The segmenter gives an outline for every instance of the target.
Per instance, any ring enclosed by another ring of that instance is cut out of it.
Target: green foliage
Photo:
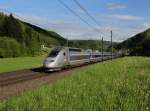
[[[28,69],[40,67],[42,66],[45,56],[44,54],[43,56],[31,57],[24,57],[10,58],[4,58],[0,59],[0,73],[7,72],[9,72],[19,70]]]
[[[3,35],[4,35],[4,31],[5,33],[3,26],[4,28],[5,18],[6,18],[3,13],[0,13],[0,34]]]
[[[21,21],[19,21],[13,17],[12,13],[10,16],[5,19],[5,23],[4,27],[6,32],[5,33],[6,36],[14,38],[19,42],[23,42],[24,40],[24,35],[23,28],[20,22]]]
[[[4,37],[0,38],[0,57],[16,57],[20,55],[20,45],[16,40],[11,38],[11,39],[7,37]]]
[[[47,31],[43,29],[29,23],[23,22],[23,23],[32,28],[36,31],[44,35],[44,36],[48,36],[55,40],[58,40],[62,46],[66,40],[61,36],[55,32],[51,31]]]
[[[132,57],[128,58],[124,58],[111,61],[104,62],[100,64],[96,64],[85,69],[76,70],[73,75],[68,77],[63,80],[60,80],[53,84],[45,86],[39,89],[25,93],[22,95],[1,103],[0,104],[0,111],[61,111],[118,111],[149,111],[150,109],[150,58],[143,57]]]
[[[18,42],[20,46],[21,52],[20,54],[16,53],[16,55],[10,53],[10,51],[7,51],[8,53],[1,56],[2,57],[8,57],[23,56],[32,56],[41,54],[41,45],[44,45],[48,47],[52,47],[56,45],[60,45],[64,44],[65,40],[65,39],[61,37],[61,36],[56,33],[51,31],[47,31],[43,29],[36,26],[32,25],[28,23],[23,22],[13,17],[13,16],[11,13],[9,16],[3,15],[5,14],[0,13],[0,38],[3,39],[3,36],[7,37],[9,39],[13,38],[14,39]],[[1,53],[3,53],[2,51],[7,48],[3,47],[3,50],[1,47]],[[16,52],[18,52],[17,50]]]
[[[130,50],[130,55],[137,55],[146,56],[150,56],[150,29],[149,29],[145,31],[136,35],[135,36],[128,39],[124,41],[116,46],[118,49],[126,49]]]

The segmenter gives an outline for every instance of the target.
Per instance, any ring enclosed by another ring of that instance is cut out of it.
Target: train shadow
[[[37,67],[39,68],[35,68],[31,69],[31,71],[36,72],[44,72],[44,68],[42,67]]]
[[[36,72],[42,73],[49,74],[56,72],[59,72],[57,71],[46,71],[43,67],[40,67],[36,68],[30,69],[31,71]]]

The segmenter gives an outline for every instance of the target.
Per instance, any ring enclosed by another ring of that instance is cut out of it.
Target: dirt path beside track
[[[98,63],[86,64],[82,65],[72,68],[56,72],[44,73],[42,69],[42,68],[33,69],[17,71],[13,72],[6,73],[0,74],[0,101],[9,99],[10,98],[14,96],[17,96],[29,90],[32,90],[38,88],[42,86],[53,82],[64,78],[65,77],[76,73],[73,72],[80,71],[85,70],[85,69],[94,64],[98,64],[100,62],[96,62]],[[108,59],[107,61],[109,61]]]
[[[76,68],[64,70],[62,71],[49,73],[45,73],[41,71],[38,71],[38,69],[32,70],[27,70],[17,71],[9,73],[0,74],[0,100],[5,100],[10,98],[11,97],[19,95],[26,91],[35,89],[39,87],[53,82],[61,79],[72,74],[76,71],[79,70],[81,71],[88,67],[88,65],[86,66],[76,67]]]

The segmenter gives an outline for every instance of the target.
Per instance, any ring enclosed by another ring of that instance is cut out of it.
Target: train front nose
[[[54,68],[55,66],[55,59],[53,58],[46,58],[46,60],[45,60],[43,65],[45,69],[46,68]]]

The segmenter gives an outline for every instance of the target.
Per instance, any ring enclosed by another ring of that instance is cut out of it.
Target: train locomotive
[[[60,70],[66,68],[75,66],[87,63],[91,63],[100,61],[109,59],[113,57],[115,57],[113,56],[115,55],[110,52],[92,52],[92,50],[90,50],[84,51],[84,50],[80,48],[64,47],[57,47],[53,49],[48,55],[44,61],[43,66],[44,70],[47,71],[55,71]]]

